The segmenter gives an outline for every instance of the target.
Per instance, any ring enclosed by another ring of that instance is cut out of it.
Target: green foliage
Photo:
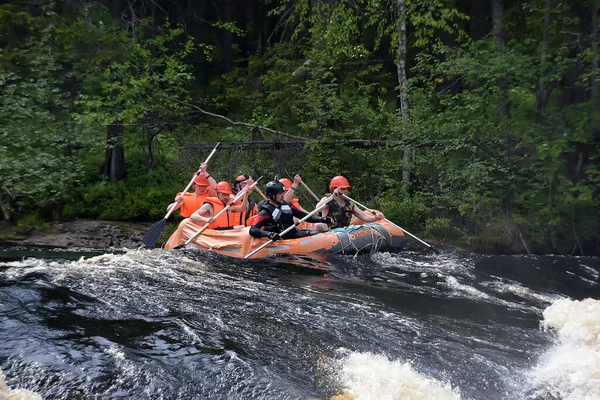
[[[400,226],[404,227],[410,230],[415,228],[419,230],[423,229],[423,224],[425,216],[430,212],[421,198],[415,197],[409,197],[400,196],[384,200],[382,204],[381,210],[387,218],[400,224]]]
[[[178,183],[165,174],[154,174],[153,176],[143,175],[114,183],[102,182],[81,188],[78,193],[81,199],[78,205],[78,215],[83,217],[107,220],[158,220],[166,214],[167,206],[173,199],[176,193],[182,190],[186,183]]]
[[[600,169],[598,165],[600,107],[591,98],[591,79],[600,75],[593,62],[599,54],[590,22],[590,2],[549,2],[505,3],[503,47],[492,34],[475,38],[472,26],[487,25],[491,15],[474,15],[471,22],[460,10],[469,9],[473,2],[405,0],[406,15],[398,15],[397,2],[389,0],[321,2],[274,0],[265,2],[253,21],[242,19],[225,20],[208,12],[198,27],[168,22],[185,20],[186,15],[148,19],[143,2],[132,21],[115,20],[101,2],[84,0],[77,5],[50,3],[35,15],[26,5],[0,5],[0,199],[5,213],[29,226],[60,211],[67,217],[154,220],[162,217],[174,195],[182,189],[201,156],[184,148],[200,141],[306,140],[303,150],[295,146],[273,150],[219,151],[210,171],[223,179],[244,172],[269,177],[299,172],[317,194],[327,193],[330,177],[341,174],[351,179],[353,197],[380,210],[402,226],[436,236],[464,240],[483,249],[501,251],[529,246],[534,252],[593,252],[600,237]],[[107,123],[123,123],[128,177],[123,182],[109,183],[102,179]],[[406,22],[410,122],[399,116],[397,67],[400,21]],[[188,102],[233,120],[259,125],[252,130],[191,108]],[[411,184],[404,187],[402,153],[411,148]],[[349,140],[387,141],[386,147],[363,149],[347,145]],[[508,114],[499,111],[499,104],[506,99]],[[285,133],[274,135],[260,125]]]

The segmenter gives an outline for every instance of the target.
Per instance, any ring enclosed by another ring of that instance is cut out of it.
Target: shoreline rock
[[[68,222],[54,224],[39,231],[35,230],[25,233],[23,238],[8,238],[0,241],[6,244],[24,246],[47,246],[64,248],[79,247],[85,248],[104,249],[112,247],[120,247],[135,248],[139,247],[145,234],[150,228],[152,224],[148,223],[137,223],[117,221],[76,220]]]

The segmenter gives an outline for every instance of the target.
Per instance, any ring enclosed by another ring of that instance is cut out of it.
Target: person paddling
[[[214,178],[209,175],[207,171],[207,167],[206,163],[201,163],[201,173],[194,179],[193,188],[194,192],[178,193],[175,199],[175,202],[170,204],[167,208],[169,210],[172,206],[176,207],[173,211],[180,209],[180,215],[185,218],[189,217],[203,205],[206,197],[210,196],[215,194],[214,189],[216,189],[217,184]]]
[[[323,198],[317,205],[317,209],[320,205],[329,204],[321,212],[323,216],[330,216],[332,221],[328,226],[330,229],[342,228],[349,226],[353,216],[355,216],[365,222],[375,222],[384,219],[383,215],[379,213],[371,214],[367,213],[355,206],[354,202],[346,200],[342,195],[348,195],[351,187],[347,179],[342,176],[335,176],[330,182],[329,188],[332,193],[328,196]],[[323,229],[323,226],[317,226],[317,229]]]
[[[258,208],[253,198],[249,195],[247,205],[245,210],[240,213],[240,219],[239,224],[248,226],[248,219],[258,214]],[[252,185],[253,181],[248,174],[242,174],[235,179],[233,188],[234,194],[238,193],[247,186]]]
[[[257,238],[267,237],[274,241],[281,239],[279,233],[294,225],[294,217],[301,219],[309,214],[300,210],[294,205],[284,201],[285,187],[280,181],[272,181],[266,184],[265,193],[268,199],[263,204],[249,231],[250,235]],[[294,228],[284,235],[283,239],[299,238],[313,235],[319,232],[315,230],[301,230]],[[330,223],[330,219],[314,215],[306,221],[317,223]]]
[[[232,229],[240,225],[240,217],[242,212],[246,209],[248,200],[248,193],[246,192],[240,204],[231,207],[225,212],[221,214],[217,220],[212,219],[216,215],[227,206],[233,195],[231,187],[228,182],[223,181],[216,184],[216,197],[206,197],[203,205],[195,212],[191,215],[190,219],[198,224],[200,222],[209,223],[209,229],[224,230]]]
[[[286,191],[284,197],[284,201],[288,202],[295,206],[301,211],[308,213],[299,203],[299,200],[295,196],[298,186],[298,185],[302,184],[302,177],[297,173],[294,177],[294,182],[293,182],[286,178],[282,178],[278,180],[284,185]],[[299,224],[300,229],[310,230],[314,229],[320,232],[325,232],[329,230],[328,226],[322,223],[312,224],[307,222],[303,222],[300,226]]]
[[[301,176],[297,173],[294,178],[294,182],[287,178],[282,178],[278,180],[283,184],[285,189],[284,200],[285,201],[297,207],[302,212],[309,213],[299,204],[299,200],[295,197],[298,186],[302,180]]]

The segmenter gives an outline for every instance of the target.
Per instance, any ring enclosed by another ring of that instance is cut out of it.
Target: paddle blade
[[[162,218],[159,222],[154,223],[143,239],[143,244],[147,247],[154,247],[154,246],[158,240],[162,235],[165,229],[166,223],[166,219]]]
[[[441,254],[441,250],[433,246],[428,247],[431,249],[429,250],[431,250],[437,254]]]

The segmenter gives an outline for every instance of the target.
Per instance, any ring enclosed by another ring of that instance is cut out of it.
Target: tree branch
[[[243,126],[264,131],[302,141],[307,141],[310,139],[299,136],[294,135],[281,131],[258,125],[244,122],[240,122],[234,121],[222,115],[218,114],[212,113],[203,109],[196,105],[185,102],[168,96],[163,96],[166,98],[177,103],[191,107],[206,115],[221,119],[234,126]]]

